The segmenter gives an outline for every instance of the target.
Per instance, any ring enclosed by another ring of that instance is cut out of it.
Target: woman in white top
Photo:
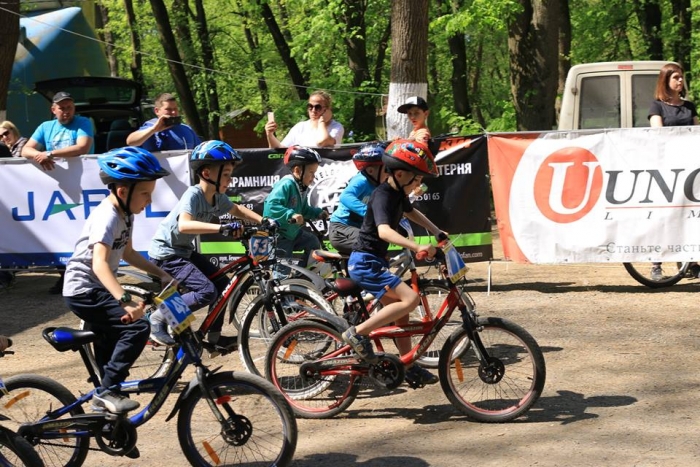
[[[289,147],[296,145],[308,147],[332,147],[337,144],[341,144],[344,133],[344,129],[342,125],[332,118],[332,97],[324,91],[316,91],[310,95],[307,104],[308,120],[297,123],[289,132],[281,142],[276,137],[277,124],[274,120],[268,121],[265,127],[269,148]]]

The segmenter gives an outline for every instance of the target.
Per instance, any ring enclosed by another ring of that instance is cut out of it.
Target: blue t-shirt
[[[56,119],[44,122],[38,126],[30,138],[42,145],[45,151],[52,151],[76,145],[78,137],[86,137],[93,138],[94,134],[92,126],[92,122],[88,118],[76,115],[67,125],[63,125]],[[94,153],[94,138],[90,148],[89,153]]]
[[[191,215],[194,220],[209,223],[213,216],[217,217],[227,213],[232,209],[234,205],[225,194],[218,193],[214,195],[214,205],[209,204],[200,186],[196,185],[188,188],[177,204],[164,220],[159,225],[149,248],[149,257],[153,259],[164,260],[174,256],[189,258],[195,249],[194,241],[198,234],[186,234],[179,231],[178,223],[180,214],[185,212]]]
[[[202,142],[192,128],[185,124],[178,124],[163,131],[155,133],[144,142],[140,147],[152,152],[187,149],[192,149]],[[153,127],[158,119],[154,118],[144,123],[139,130]]]
[[[376,186],[361,172],[351,178],[346,187],[341,194],[339,198],[339,205],[334,211],[330,219],[331,222],[335,222],[354,227],[360,228],[367,210],[367,203]]]

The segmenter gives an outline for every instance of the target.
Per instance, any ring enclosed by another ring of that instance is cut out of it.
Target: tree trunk
[[[197,32],[201,43],[202,57],[204,68],[202,72],[204,76],[208,115],[208,119],[204,120],[208,125],[207,139],[215,138],[219,138],[220,107],[218,98],[217,83],[212,71],[216,69],[216,65],[214,59],[213,49],[208,29],[206,17],[202,0],[196,0],[196,18]]]
[[[132,79],[141,85],[145,93],[146,89],[142,66],[142,58],[139,52],[141,49],[141,44],[140,37],[136,23],[136,18],[132,0],[123,0],[126,13],[127,24],[130,32],[131,48],[131,60],[130,67]]]
[[[673,59],[681,65],[686,73],[686,83],[690,88],[690,79],[693,75],[691,68],[691,61],[690,56],[692,40],[691,34],[692,30],[691,19],[691,7],[690,0],[675,0],[671,1],[673,16],[676,20],[678,30],[672,37]]]
[[[261,0],[257,0],[258,5],[261,9],[262,15],[275,44],[282,59],[287,68],[296,91],[300,99],[304,100],[308,99],[307,83],[307,79],[302,73],[297,63],[291,54],[290,48],[284,36],[281,31],[272,11],[269,5]]]
[[[459,31],[448,37],[448,44],[450,52],[452,68],[451,83],[454,107],[455,112],[460,116],[467,117],[472,114],[471,106],[469,99],[466,44],[464,31]],[[438,9],[442,15],[447,15],[455,12],[460,9],[464,8],[463,1],[451,1],[449,6],[442,0],[437,0]]]
[[[345,0],[344,5],[343,20],[346,32],[345,39],[349,67],[353,75],[352,84],[353,89],[374,91],[375,89],[371,80],[366,45],[366,29],[365,14],[367,6],[366,0],[361,1],[355,0]],[[376,110],[371,96],[357,94],[354,100],[354,109],[351,127],[354,133],[367,137],[376,134],[375,123]]]
[[[571,66],[571,62],[570,58],[571,52],[571,40],[572,34],[569,4],[569,0],[560,0],[559,21],[559,39],[558,76],[557,97],[555,103],[555,117],[557,124],[561,108],[561,98],[565,91],[565,81]]]
[[[661,9],[658,0],[634,0],[633,4],[643,35],[647,42],[647,52],[651,60],[664,60],[663,51],[663,46],[661,36]]]
[[[387,112],[387,137],[391,139],[408,136],[411,130],[410,122],[404,114],[399,114],[396,110],[408,97],[416,95],[427,98],[427,74],[428,14],[428,1],[401,0],[392,0],[391,19],[392,29],[391,80],[389,90],[389,100]]]
[[[509,22],[509,37],[508,41],[509,51],[511,92],[515,109],[518,130],[526,131],[551,130],[554,125],[554,108],[558,79],[558,21],[559,0],[518,0],[523,10]]]
[[[264,111],[272,111],[269,100],[269,90],[266,82],[263,63],[260,58],[259,45],[257,37],[250,28],[250,16],[241,6],[239,1],[239,9],[244,18],[243,23],[244,32],[249,49],[253,66],[256,73],[256,80],[261,99],[261,106]]]
[[[108,27],[109,17],[108,12],[108,8],[98,2],[97,7],[98,13],[96,16],[96,27],[98,31],[98,38],[105,43],[105,50],[110,70],[110,76],[114,77],[119,76],[118,65],[118,61],[115,52],[114,44],[115,42],[114,37]]]
[[[200,119],[196,103],[186,74],[180,58],[167,10],[164,4],[163,0],[150,0],[160,40],[164,50],[170,72],[179,98],[179,102],[185,114],[190,125],[199,136],[204,134],[204,128]]]
[[[7,11],[0,13],[0,121],[6,120],[7,101],[9,85],[11,79],[13,66],[20,34],[19,0],[6,0],[3,6]]]

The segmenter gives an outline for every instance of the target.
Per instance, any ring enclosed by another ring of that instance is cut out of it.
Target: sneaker
[[[49,288],[48,292],[53,295],[63,294],[62,293],[62,292],[64,281],[64,274],[66,274],[62,271],[59,278],[55,284],[51,287]]]
[[[414,365],[406,369],[405,377],[405,381],[412,387],[421,387],[428,385],[436,384],[439,380],[438,376],[435,375],[423,368],[418,365]]]
[[[93,408],[98,410],[103,409],[116,414],[130,411],[139,407],[140,403],[132,400],[125,396],[106,389],[102,391],[96,390],[93,397],[93,402],[92,404]]]
[[[166,346],[175,346],[176,342],[173,338],[167,331],[167,327],[165,323],[160,321],[151,321],[151,328],[150,339],[161,345]]]
[[[651,270],[651,280],[654,281],[659,281],[663,279],[663,274],[662,269],[660,265],[654,265]]]
[[[379,361],[379,357],[374,353],[370,339],[365,336],[357,335],[354,325],[342,333],[342,339],[346,344],[350,345],[360,358],[371,364],[375,364]]]

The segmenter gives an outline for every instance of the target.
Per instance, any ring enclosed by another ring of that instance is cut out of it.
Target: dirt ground
[[[489,466],[698,466],[700,421],[688,408],[700,403],[700,319],[696,294],[700,281],[688,279],[666,290],[651,290],[635,283],[620,264],[521,265],[495,260],[491,265],[492,287],[487,294],[488,263],[472,264],[468,276],[475,281],[471,288],[482,315],[507,317],[525,327],[538,341],[546,354],[547,380],[542,398],[526,416],[507,424],[483,424],[470,421],[451,406],[438,385],[414,391],[405,386],[392,391],[359,398],[346,412],[331,420],[299,420],[299,440],[295,457],[297,467],[325,466],[408,467],[472,465]],[[20,273],[15,287],[0,295],[0,330],[14,339],[16,354],[0,360],[0,374],[5,377],[28,371],[53,377],[75,392],[89,389],[77,354],[58,354],[39,336],[43,327],[78,324],[61,299],[46,292],[58,276],[48,273]],[[140,460],[113,458],[95,450],[89,454],[86,466],[166,465],[175,467],[187,465],[177,442],[175,421],[164,423],[170,404],[139,431]],[[237,355],[211,360],[211,364],[237,370],[242,368]],[[497,244],[495,257],[502,256]]]

